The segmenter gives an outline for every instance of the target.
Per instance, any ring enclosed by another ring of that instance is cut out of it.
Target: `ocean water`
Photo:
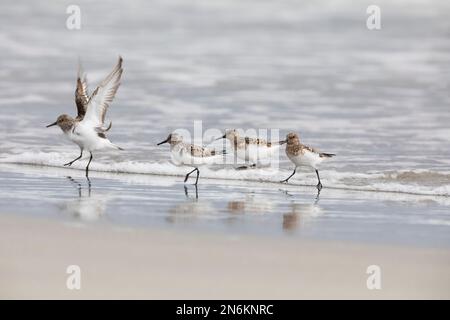
[[[118,1],[76,1],[81,10],[81,30],[69,30],[66,26],[68,1],[24,2],[6,0],[0,3],[0,175],[4,189],[8,184],[21,186],[1,198],[2,209],[11,199],[52,198],[58,191],[39,188],[38,175],[49,184],[57,174],[66,189],[71,182],[65,176],[81,176],[86,159],[62,171],[62,164],[78,156],[78,147],[65,140],[58,128],[44,128],[61,113],[76,114],[73,96],[78,58],[82,60],[91,89],[110,71],[120,53],[124,59],[123,82],[107,114],[114,123],[108,138],[124,148],[124,152],[98,152],[91,167],[92,173],[102,172],[96,187],[103,189],[112,181],[122,198],[135,199],[134,188],[139,176],[154,190],[153,194],[128,209],[164,215],[168,219],[171,212],[209,212],[206,217],[223,207],[239,210],[242,197],[255,204],[253,211],[272,213],[273,220],[282,211],[302,211],[304,202],[289,209],[280,198],[287,197],[277,190],[297,188],[315,202],[315,172],[305,169],[292,178],[288,187],[275,183],[291,174],[292,168],[282,149],[276,167],[237,171],[231,166],[216,166],[202,169],[200,184],[211,187],[208,193],[200,192],[199,198],[220,199],[226,192],[229,205],[198,207],[167,208],[166,199],[173,203],[186,200],[181,177],[190,169],[171,165],[167,147],[155,146],[172,131],[180,128],[194,133],[194,123],[201,121],[202,131],[236,128],[278,131],[280,137],[291,131],[299,132],[303,142],[338,156],[323,164],[321,176],[324,187],[319,202],[334,201],[334,209],[344,213],[352,199],[366,199],[384,227],[394,220],[407,224],[412,218],[415,226],[406,238],[412,238],[418,224],[428,236],[448,242],[450,181],[450,3],[444,0],[424,1],[376,1],[381,9],[381,30],[370,31],[366,27],[368,1],[241,1],[235,0],[205,1],[136,1],[129,3]],[[264,215],[246,219],[243,229],[273,222]],[[364,205],[349,208],[363,220]],[[381,203],[395,203],[394,207],[383,208],[375,205],[381,199]],[[254,188],[263,196],[253,199],[251,195]],[[194,142],[208,144],[212,137],[205,134],[205,140]],[[325,234],[331,226],[325,225],[319,234]],[[33,185],[33,190],[24,187],[24,181]],[[168,195],[156,193],[167,188]],[[354,216],[339,221],[351,222]],[[341,195],[345,200],[338,206]]]

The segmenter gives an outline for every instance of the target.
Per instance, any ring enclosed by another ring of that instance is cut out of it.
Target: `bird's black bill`
[[[288,142],[286,141],[288,140],[283,140],[278,142],[280,143],[278,144],[282,145]]]
[[[46,126],[47,128],[57,125],[57,122],[55,122]]]
[[[221,139],[225,139],[226,137],[226,135],[222,135],[224,136],[214,139],[214,141],[216,141]]]
[[[158,146],[162,144],[167,143],[169,140],[169,138],[157,144]]]

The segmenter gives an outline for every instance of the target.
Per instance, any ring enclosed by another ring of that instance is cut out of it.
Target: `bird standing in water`
[[[82,158],[84,151],[88,151],[90,155],[89,161],[86,167],[86,176],[88,176],[89,166],[93,158],[93,151],[104,149],[113,149],[124,150],[114,144],[107,138],[105,133],[111,128],[112,124],[111,122],[108,127],[104,126],[105,115],[110,104],[113,100],[116,93],[120,85],[120,81],[123,70],[122,67],[122,59],[119,55],[118,61],[111,73],[106,77],[94,91],[90,97],[88,94],[86,77],[83,73],[80,65],[79,67],[77,81],[77,86],[75,92],[75,101],[78,113],[75,119],[66,114],[60,115],[55,122],[47,126],[46,128],[58,125],[68,139],[78,145],[81,151],[79,157],[63,165],[70,166],[75,162]]]
[[[241,136],[238,130],[234,129],[226,130],[224,135],[216,140],[221,139],[227,139],[230,143],[236,157],[247,162],[249,162],[250,166],[241,166],[237,169],[255,168],[259,164],[261,160],[269,159],[274,156],[279,149],[281,145],[285,143],[285,141],[268,142],[267,140],[256,138]]]
[[[287,178],[280,182],[287,182],[296,172],[297,167],[302,166],[307,166],[312,168],[315,170],[318,180],[317,188],[319,192],[322,188],[322,183],[321,183],[318,169],[318,165],[325,159],[335,156],[335,154],[318,152],[318,150],[308,146],[301,144],[299,136],[295,133],[289,133],[286,138],[286,154],[290,160],[294,163],[295,167],[293,173]]]
[[[196,180],[194,185],[197,185],[199,177],[200,172],[198,168],[203,165],[212,164],[216,162],[218,156],[225,154],[225,151],[217,151],[213,149],[208,148],[186,143],[183,142],[183,137],[176,133],[170,133],[167,139],[157,144],[158,145],[166,143],[170,143],[170,149],[172,161],[177,165],[184,165],[189,166],[195,168],[185,176],[184,182],[185,184],[189,177],[193,172],[197,172]]]

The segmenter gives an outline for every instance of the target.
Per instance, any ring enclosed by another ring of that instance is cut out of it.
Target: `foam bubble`
[[[328,188],[352,190],[387,192],[440,196],[450,196],[450,174],[446,172],[423,170],[372,172],[361,173],[330,170],[321,170],[322,183]],[[90,170],[104,172],[138,174],[164,175],[171,176],[184,176],[191,168],[184,166],[177,166],[169,162],[152,162],[130,161],[106,162],[102,159],[91,164]],[[290,171],[284,169],[268,168],[260,168],[244,170],[236,170],[232,167],[213,166],[213,167],[200,167],[202,178],[229,180],[237,180],[276,183],[290,175]],[[2,163],[36,165],[54,167],[63,167],[63,163],[67,162],[70,156],[54,152],[47,153],[43,152],[25,152],[20,154],[10,155],[3,155],[0,161]],[[289,182],[290,185],[315,186],[317,182],[315,173],[306,169],[298,172]],[[86,163],[82,160],[72,165],[71,169],[84,170]]]

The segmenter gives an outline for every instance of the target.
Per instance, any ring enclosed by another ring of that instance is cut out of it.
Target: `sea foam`
[[[320,170],[322,182],[326,188],[353,190],[387,192],[439,196],[450,196],[450,173],[425,170],[410,170],[360,173],[330,170]],[[92,171],[119,173],[177,176],[183,176],[191,170],[188,166],[177,166],[167,161],[163,162],[120,161],[116,162],[106,162],[102,159],[92,163],[90,169]],[[230,166],[226,167],[215,166],[200,168],[202,178],[228,180],[235,180],[276,183],[290,175],[291,171],[286,169],[279,169],[270,167],[242,170],[237,170]],[[25,152],[20,154],[10,155],[3,155],[0,159],[0,163],[19,164],[65,168],[63,164],[70,160],[68,155],[54,152]],[[317,182],[315,173],[305,168],[300,171],[289,181],[289,185],[315,186]],[[84,159],[72,165],[71,169],[84,170],[86,163]]]

